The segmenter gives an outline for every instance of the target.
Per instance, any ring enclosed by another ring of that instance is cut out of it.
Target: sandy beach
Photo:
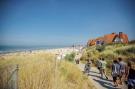
[[[80,51],[83,47],[82,46],[80,47],[74,47],[76,48],[71,47],[57,48],[47,49],[33,50],[29,50],[17,52],[6,53],[0,54],[0,56],[4,56],[9,55],[7,56],[14,55],[23,55],[34,54],[47,53],[55,55],[57,55],[59,60],[60,59],[61,59],[65,57],[67,53],[68,54],[71,54],[69,53],[75,52],[76,53]]]

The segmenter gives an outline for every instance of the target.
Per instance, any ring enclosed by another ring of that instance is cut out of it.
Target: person
[[[79,64],[79,59],[80,61],[79,57],[79,53],[78,52],[75,58],[76,65],[77,64]]]
[[[101,73],[101,58],[97,60],[97,68],[98,68],[100,75]]]
[[[133,69],[132,64],[131,62],[128,62],[128,76],[127,77],[128,89],[135,89],[135,69]]]
[[[89,74],[91,67],[92,63],[91,60],[88,59],[86,65],[85,63],[84,72]]]
[[[105,58],[102,58],[101,63],[101,77],[103,78],[104,75],[106,78],[107,80],[108,78],[106,74],[106,66],[107,64],[105,60],[103,59]]]
[[[125,81],[125,77],[127,68],[127,64],[122,60],[123,59],[119,57],[118,59],[120,67],[120,77],[119,75],[120,82],[121,86],[122,85],[122,81]]]
[[[115,88],[116,87],[118,86],[118,81],[117,80],[119,76],[120,72],[120,66],[117,60],[114,60],[112,66],[112,76]]]

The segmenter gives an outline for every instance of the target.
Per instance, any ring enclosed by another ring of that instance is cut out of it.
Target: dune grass
[[[19,82],[18,81],[19,87],[19,89],[94,89],[94,87],[86,76],[82,74],[82,73],[76,66],[71,63],[67,61],[55,61],[55,56],[51,54],[42,52],[38,52],[38,53],[17,53],[9,55],[0,56],[0,70],[6,70],[7,67],[10,66],[14,65],[19,64],[19,72],[18,76]],[[5,82],[0,78],[0,86],[6,86]],[[1,74],[5,72],[1,72],[0,77],[6,78],[4,77],[8,76],[4,74]]]
[[[120,57],[126,62],[131,61],[135,67],[135,44],[110,44],[108,45],[104,45],[104,47],[98,47],[97,49],[97,46],[92,46],[87,48],[83,50],[83,54],[81,58],[82,61],[84,61],[88,59],[93,59],[96,64],[96,60],[100,58],[100,57],[105,59],[107,62],[107,68],[109,69],[107,69],[109,73],[107,74],[110,74],[110,71],[111,65],[114,59],[118,59],[118,57]],[[99,50],[100,49],[102,50]]]
[[[100,57],[102,57],[108,60],[112,60],[117,58],[120,57],[121,57],[126,60],[129,59],[135,59],[135,44],[130,45],[120,44],[114,44],[110,45],[105,45],[103,50],[102,51],[98,51],[96,48],[96,46],[92,46],[85,49],[83,53],[82,60],[86,60],[86,58],[88,58],[95,59],[95,60],[99,58]]]

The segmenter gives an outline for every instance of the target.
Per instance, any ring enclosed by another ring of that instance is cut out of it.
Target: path
[[[101,79],[100,75],[97,68],[96,67],[93,67],[92,66],[91,71],[89,75],[89,79],[92,81],[93,85],[96,85],[94,86],[98,89],[127,89],[126,85],[119,86],[119,88],[115,88],[113,85],[113,82],[111,77],[109,77],[109,80],[103,79]],[[84,64],[81,64],[77,65],[81,70],[82,72],[84,69]]]

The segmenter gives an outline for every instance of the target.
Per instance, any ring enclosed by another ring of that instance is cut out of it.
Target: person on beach
[[[118,59],[120,67],[120,77],[119,75],[120,82],[121,86],[122,85],[122,81],[125,81],[125,77],[127,69],[127,64],[122,60],[123,59],[119,57]]]
[[[105,60],[103,59],[105,58],[102,58],[101,63],[101,77],[103,78],[104,75],[106,78],[107,80],[108,78],[106,74],[106,66],[107,64]]]
[[[97,67],[99,71],[100,75],[101,73],[101,59],[100,57],[97,61]]]
[[[112,76],[115,88],[116,87],[118,86],[118,81],[117,80],[120,74],[120,66],[117,60],[114,60],[112,66]]]
[[[128,62],[128,74],[127,79],[128,89],[135,89],[135,69],[133,69],[132,64],[131,62]]]
[[[91,67],[92,63],[91,60],[88,59],[86,65],[85,63],[84,72],[89,74]]]

